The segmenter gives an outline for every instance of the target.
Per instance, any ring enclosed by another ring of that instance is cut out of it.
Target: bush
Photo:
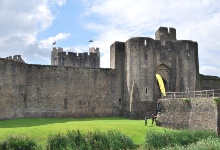
[[[220,144],[220,139],[216,137],[215,138],[211,137],[210,137],[206,139],[203,139],[195,143],[193,143],[189,145],[184,147],[184,146],[177,145],[173,147],[166,147],[161,149],[164,150],[219,150]]]
[[[8,149],[15,150],[35,150],[37,149],[37,145],[35,141],[27,137],[15,136],[14,137],[10,137],[4,141],[5,142],[0,143],[0,150],[4,150]]]
[[[105,149],[135,149],[135,145],[133,141],[127,136],[118,131],[115,131],[101,132],[97,130],[93,132],[89,132],[86,134],[81,134],[79,130],[75,131],[71,131],[69,129],[66,135],[61,135],[60,133],[52,135],[48,138],[47,149],[50,150],[58,150],[66,149],[70,150],[73,149],[82,150]]]
[[[88,149],[108,149],[110,148],[108,138],[106,134],[101,132],[98,130],[94,131],[96,132],[88,132],[86,136],[86,138]]]
[[[84,137],[80,132],[79,130],[75,131],[68,130],[67,133],[67,135],[68,147],[78,149],[80,150],[81,148],[82,150],[87,149],[86,146],[87,148],[86,142]]]
[[[63,135],[60,133],[56,133],[58,134],[53,134],[52,136],[52,134],[48,136],[48,140],[47,149],[50,150],[62,150],[67,149],[67,138]]]
[[[219,150],[220,146],[220,140],[219,138],[215,138],[211,137],[212,138],[203,139],[199,141],[196,143],[194,143],[188,146],[187,147],[188,150]]]
[[[134,143],[131,139],[131,138],[125,135],[118,131],[108,131],[107,135],[108,137],[108,141],[110,145],[110,149],[135,149],[135,147],[136,147]]]
[[[198,142],[199,140],[208,138],[209,137],[215,137],[216,135],[214,132],[210,131],[199,131],[193,130],[195,131],[189,130],[178,130],[180,131],[164,129],[160,131],[156,130],[149,130],[151,131],[147,132],[146,139],[146,144],[145,144],[147,148],[157,148],[170,147],[174,147],[177,145],[186,147],[188,145],[192,143]]]

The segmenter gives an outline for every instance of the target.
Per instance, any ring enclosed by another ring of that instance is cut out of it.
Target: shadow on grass
[[[107,117],[103,118],[24,118],[20,119],[4,120],[0,121],[0,128],[9,128],[26,127],[39,126],[43,125],[59,123],[74,122],[74,121],[78,122],[79,121],[81,122],[86,121],[84,122],[93,121],[104,120],[109,121],[114,120],[114,121],[118,120],[120,121],[124,119],[124,120],[128,120],[128,119],[117,117]]]

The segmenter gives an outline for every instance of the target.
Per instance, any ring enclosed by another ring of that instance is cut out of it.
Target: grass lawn
[[[117,117],[111,117],[107,118],[84,118],[80,119],[64,118],[41,118],[19,119],[0,121],[0,140],[4,139],[9,136],[16,135],[28,136],[36,140],[38,144],[45,145],[48,135],[59,132],[65,132],[68,130],[79,130],[83,132],[92,131],[97,129],[101,131],[106,131],[112,129],[118,130],[132,138],[135,143],[136,144],[140,145],[144,144],[146,134],[147,130],[154,128],[160,128],[153,125],[151,125],[151,120],[148,120],[147,126],[144,125],[144,120],[131,120],[123,118]]]

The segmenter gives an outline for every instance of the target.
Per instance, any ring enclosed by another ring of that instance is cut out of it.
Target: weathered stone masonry
[[[191,99],[187,99],[190,101],[187,101],[183,99],[166,99],[161,101],[162,113],[158,115],[158,120],[159,124],[165,127],[176,129],[199,129],[212,130],[220,134],[219,127],[220,129],[220,123],[219,119],[220,113],[220,105],[213,100],[213,98],[195,98]]]
[[[104,69],[100,68],[100,56],[98,47],[90,49],[90,54],[86,53],[70,53],[63,52],[62,48],[54,48],[51,54],[51,65],[33,65],[18,61],[21,57],[17,57],[16,61],[0,58],[0,119],[22,118],[29,117],[88,117],[121,116],[136,119],[141,119],[146,115],[150,116],[154,110],[157,100],[161,95],[156,78],[156,74],[160,74],[165,84],[166,91],[184,91],[188,90],[192,91],[200,89],[198,54],[198,43],[188,40],[176,40],[176,30],[172,28],[160,27],[155,35],[155,40],[147,37],[136,37],[128,39],[126,42],[115,42],[110,47],[110,68]]]
[[[118,100],[114,102],[115,84],[115,70],[109,69],[86,69],[70,67],[50,66],[32,65],[22,64],[18,62],[3,60],[5,59],[0,59],[0,90],[1,99],[0,112],[0,118],[4,119],[30,117],[88,117],[111,116],[119,116],[118,107]]]

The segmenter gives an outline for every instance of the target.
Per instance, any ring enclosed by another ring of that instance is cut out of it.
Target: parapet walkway
[[[214,90],[209,90],[193,91],[177,92],[166,92],[166,96],[163,96],[162,99],[178,98],[192,98],[207,97],[205,98],[214,97],[220,97],[220,89],[212,89]]]

